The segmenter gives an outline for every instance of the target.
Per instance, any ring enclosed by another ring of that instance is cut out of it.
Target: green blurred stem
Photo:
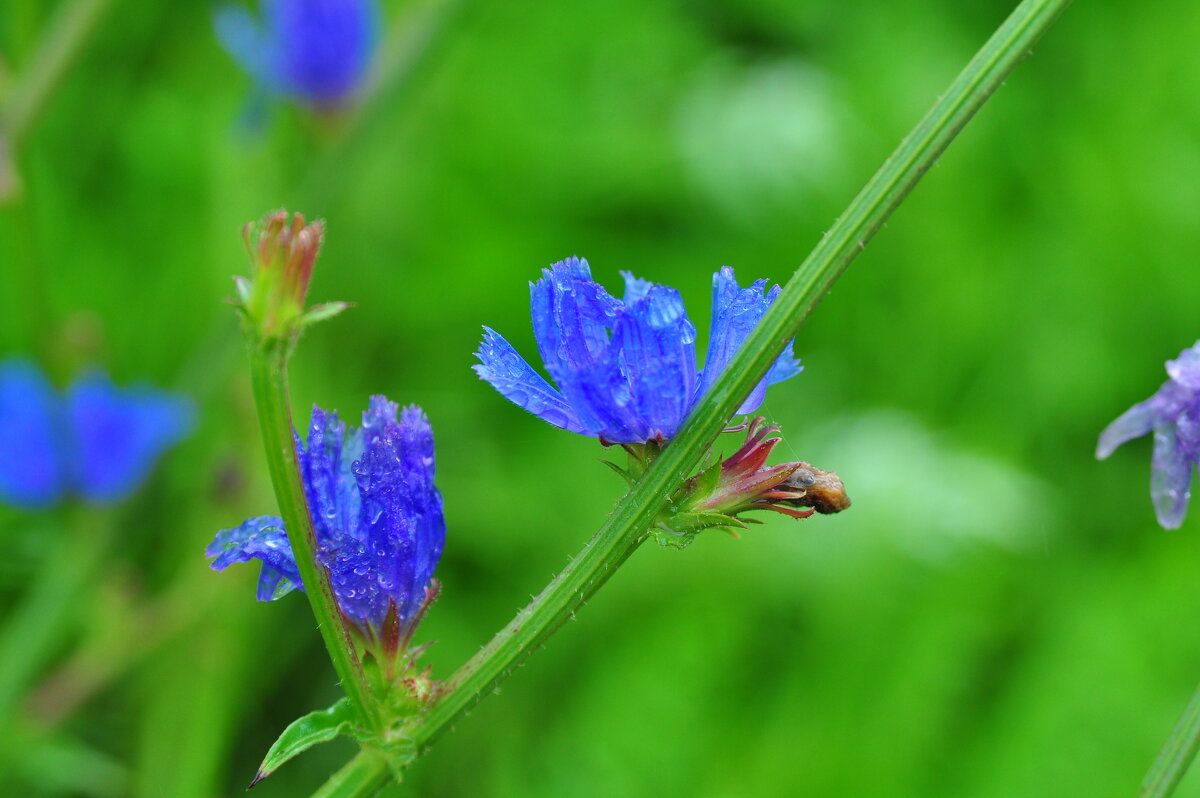
[[[388,771],[385,761],[375,754],[364,750],[359,753],[345,765],[331,776],[319,790],[313,794],[312,798],[356,798],[373,795],[388,778]]]
[[[1187,707],[1166,741],[1142,783],[1138,798],[1165,798],[1172,795],[1200,749],[1200,686],[1198,686]]]
[[[111,510],[78,506],[69,513],[57,546],[47,556],[25,601],[12,612],[0,634],[0,721],[10,718],[26,689],[71,631],[79,605],[88,600],[89,587],[100,568],[115,533],[116,521]]]
[[[1024,0],[987,42],[865,186],[798,269],[710,392],[696,406],[677,435],[624,497],[578,558],[445,684],[452,690],[432,707],[414,737],[423,751],[497,685],[601,586],[642,541],[676,488],[691,474],[722,429],[828,290],[961,130],[1069,4],[1069,0]],[[387,774],[379,774],[376,787],[382,784]]]
[[[113,0],[75,0],[64,4],[50,24],[29,64],[12,83],[4,98],[0,119],[3,135],[13,149],[20,144],[70,65],[97,25]]]
[[[343,688],[364,725],[370,729],[378,729],[380,724],[378,708],[357,655],[350,628],[339,610],[327,569],[316,560],[317,542],[301,478],[295,446],[287,380],[287,359],[289,346],[283,341],[272,339],[251,347],[252,386],[265,446],[269,470],[286,531],[303,584],[320,632]]]
[[[429,55],[464,0],[416,0],[399,11],[384,37],[356,107],[333,131],[333,138],[297,188],[294,206],[320,210],[331,202],[333,195],[345,182],[347,160],[362,148],[364,137],[385,120],[391,119],[394,109],[405,105],[402,95],[417,69]]]

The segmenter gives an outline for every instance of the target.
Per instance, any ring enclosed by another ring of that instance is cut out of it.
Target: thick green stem
[[[692,411],[681,430],[621,501],[575,562],[496,635],[488,645],[446,681],[453,690],[433,706],[415,737],[423,750],[510,673],[543,640],[592,594],[639,545],[676,488],[692,473],[718,434],[832,285],[960,131],[1069,4],[1070,0],[1024,0],[962,71],[939,100],[902,142],[804,261],[713,388]]]
[[[287,382],[285,346],[268,344],[253,347],[251,355],[252,385],[264,441],[270,474],[290,545],[318,627],[343,688],[364,725],[372,729],[379,729],[378,708],[357,655],[349,626],[339,610],[327,570],[316,560],[317,542],[306,499],[295,448]]]
[[[388,778],[388,769],[383,759],[369,751],[360,751],[356,756],[334,774],[313,794],[312,798],[356,798],[373,795]]]
[[[1183,714],[1167,739],[1142,783],[1138,798],[1165,798],[1172,795],[1200,749],[1200,686],[1198,686]]]

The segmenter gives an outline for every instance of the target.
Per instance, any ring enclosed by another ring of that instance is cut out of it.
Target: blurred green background
[[[553,429],[505,402],[468,368],[484,322],[533,357],[526,283],[553,261],[578,253],[615,289],[620,269],[680,288],[705,341],[711,273],[720,265],[783,282],[870,174],[1009,10],[1010,1],[577,0],[569,4],[461,0],[402,79],[389,80],[361,113],[332,122],[280,105],[256,131],[244,123],[250,83],[213,39],[210,3],[116,0],[13,160],[24,191],[0,211],[0,354],[31,353],[64,381],[84,362],[102,363],[120,383],[145,379],[189,391],[202,407],[199,430],[119,512],[120,534],[100,585],[79,599],[78,626],[3,744],[9,795],[208,796],[240,794],[274,736],[297,714],[330,704],[339,691],[303,599],[254,603],[255,566],[210,574],[202,552],[216,530],[273,510],[230,295],[232,274],[246,272],[240,225],[281,206],[326,218],[329,232],[310,298],[354,300],[356,309],[311,331],[292,362],[297,420],[316,402],[354,418],[373,392],[425,406],[434,423],[449,527],[440,598],[419,633],[436,676],[449,675],[582,546],[622,491],[595,442]],[[795,343],[806,372],[773,390],[763,409],[788,435],[779,454],[840,472],[855,503],[849,513],[797,522],[775,517],[737,541],[714,531],[683,552],[644,547],[580,615],[410,771],[396,794],[430,796],[1130,796],[1200,677],[1200,511],[1175,534],[1157,528],[1148,499],[1149,441],[1133,442],[1104,464],[1091,454],[1100,429],[1163,381],[1162,363],[1199,337],[1200,17],[1189,0],[1077,3],[981,113],[821,305]],[[3,512],[0,607],[18,601],[72,515]],[[260,797],[306,795],[354,751],[342,741],[308,752],[254,789]],[[0,53],[17,73],[60,3],[10,2],[0,8]],[[391,25],[408,7],[384,3]],[[1178,794],[1200,796],[1196,773]]]

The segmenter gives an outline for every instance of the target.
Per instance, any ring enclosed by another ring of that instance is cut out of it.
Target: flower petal
[[[1152,458],[1151,497],[1160,525],[1167,529],[1175,529],[1181,525],[1188,507],[1194,463],[1186,456],[1185,448],[1181,446],[1174,425],[1162,425],[1154,428],[1154,449]]]
[[[359,526],[361,503],[356,480],[352,472],[352,464],[362,453],[361,435],[355,429],[347,436],[344,422],[340,422],[336,412],[328,413],[314,405],[310,421],[307,446],[302,445],[297,434],[296,441],[297,455],[310,513],[319,545],[323,547],[336,547],[342,544],[342,537],[353,537]]]
[[[1098,459],[1105,459],[1123,443],[1148,433],[1154,425],[1156,417],[1154,399],[1152,398],[1131,407],[1104,429],[1099,438],[1095,454]]]
[[[362,496],[364,519],[368,527],[366,544],[337,552],[335,560],[327,561],[339,603],[347,615],[379,626],[393,601],[402,620],[410,618],[419,608],[444,544],[445,529],[441,495],[434,485],[434,457],[432,429],[420,408],[407,408],[400,424],[395,420],[396,406],[381,397],[373,397],[371,407],[363,417],[364,456],[353,467]]]
[[[1167,361],[1166,369],[1172,380],[1192,391],[1200,390],[1200,340],[1193,347],[1183,350],[1177,359]]]
[[[191,402],[183,397],[147,388],[118,389],[101,373],[93,372],[78,379],[71,387],[66,398],[66,415],[74,456],[71,463],[76,490],[87,500],[106,503],[122,499],[139,486],[146,478],[161,454],[184,438],[192,426],[194,412]]]
[[[476,373],[512,402],[549,423],[572,432],[583,433],[584,429],[578,417],[559,391],[552,386],[528,364],[504,338],[488,327],[484,327],[484,337],[476,356],[481,362],[473,367]]]
[[[296,588],[303,588],[291,548],[286,536],[282,519],[272,516],[262,516],[249,519],[237,528],[220,530],[213,541],[205,550],[206,556],[215,558],[211,566],[215,570],[223,570],[231,564],[257,559],[262,562],[262,569],[258,586],[257,597],[259,601],[275,600]]]
[[[696,388],[695,344],[696,330],[688,317],[680,294],[673,289],[653,284],[643,292],[638,300],[626,306],[626,311],[618,320],[614,329],[612,344],[629,387],[623,402],[630,407],[638,428],[636,438],[624,440],[605,434],[611,443],[640,442],[659,435],[670,438],[690,409]]]
[[[769,292],[765,291],[767,281],[760,279],[744,289],[740,288],[732,268],[725,266],[713,275],[713,316],[708,350],[697,396],[701,396],[709,390],[765,312],[781,292],[780,286],[774,286]],[[765,397],[767,386],[796,375],[802,370],[792,351],[792,343],[787,348],[776,361],[761,382],[754,388],[738,410],[737,415],[751,413],[759,406]]]
[[[558,381],[556,370],[562,366],[576,368],[591,364],[608,348],[609,330],[624,305],[591,279],[590,266],[584,258],[572,257],[543,270],[543,278],[531,285],[531,306],[534,330],[540,353],[553,378]]]
[[[60,498],[65,489],[66,473],[60,453],[62,442],[56,438],[61,410],[59,399],[46,377],[34,365],[22,360],[9,360],[0,363],[0,503],[32,508],[49,506]]]
[[[377,17],[375,3],[368,0],[269,0],[264,7],[264,18],[275,56],[272,69],[280,85],[289,93],[314,104],[327,105],[342,101],[355,89],[365,75],[376,39]]]
[[[276,91],[282,90],[271,71],[270,63],[277,57],[271,50],[273,44],[265,34],[260,24],[245,7],[234,5],[227,5],[220,8],[214,13],[213,22],[218,42],[252,79],[266,87]]]

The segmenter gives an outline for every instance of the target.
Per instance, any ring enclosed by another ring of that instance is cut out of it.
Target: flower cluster
[[[161,454],[184,438],[190,429],[194,412],[187,398],[145,387],[117,389],[104,374],[94,371],[82,375],[61,396],[38,368],[23,360],[0,361],[0,503],[29,508],[46,507],[73,493],[92,503],[112,503],[127,497],[146,479]]]
[[[425,414],[418,406],[406,407],[397,418],[397,404],[375,395],[363,415],[361,429],[349,429],[333,414],[314,407],[306,444],[296,435],[296,445],[308,506],[317,537],[319,561],[328,569],[340,611],[372,642],[379,642],[392,651],[402,648],[437,586],[432,577],[444,545],[445,533],[442,498],[434,483],[435,468],[433,431]],[[234,563],[258,559],[263,564],[256,597],[263,601],[276,599],[297,587],[304,589],[282,520],[274,515],[251,518],[237,528],[221,530],[206,551],[218,571]]]
[[[220,43],[263,89],[270,93],[285,96],[319,109],[330,109],[346,103],[363,82],[376,40],[378,11],[374,0],[265,0],[261,23],[241,6],[229,6],[220,10],[214,20]]]
[[[1166,529],[1179,528],[1186,514],[1195,470],[1200,460],[1200,340],[1194,346],[1183,351],[1177,359],[1167,361],[1166,368],[1169,378],[1152,397],[1133,406],[1109,425],[1100,435],[1095,455],[1101,459],[1107,458],[1116,448],[1127,441],[1154,431],[1151,479],[1151,497],[1159,523]]]
[[[603,444],[624,444],[666,440],[673,436],[692,407],[716,379],[781,290],[777,285],[767,292],[765,279],[741,289],[731,268],[725,267],[713,275],[713,320],[704,371],[697,371],[695,345],[696,331],[676,290],[625,274],[624,299],[616,299],[592,279],[587,261],[573,257],[543,270],[543,278],[530,286],[534,333],[542,360],[557,388],[540,376],[498,332],[486,327],[475,371],[509,400],[555,426],[600,439]],[[763,402],[767,386],[796,375],[801,369],[789,346],[738,410],[738,414],[752,413]]]

